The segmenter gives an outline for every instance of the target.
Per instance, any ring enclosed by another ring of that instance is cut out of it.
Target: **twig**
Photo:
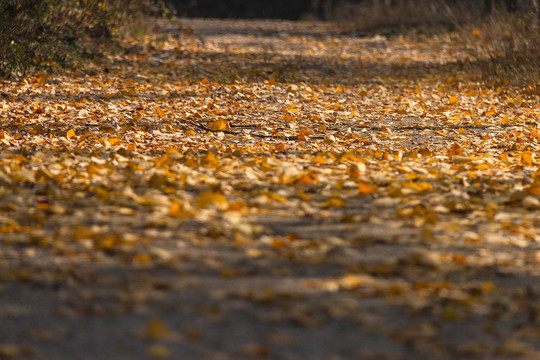
[[[234,131],[228,130],[214,130],[205,126],[201,124],[188,121],[185,121],[189,124],[209,132],[221,132],[226,134],[237,135],[243,135],[241,134],[243,133]],[[248,135],[261,138],[270,138],[288,140],[298,140],[298,136],[289,136],[275,135],[255,134],[251,134],[251,133]],[[313,139],[324,139],[324,137],[320,136],[311,136],[308,138]]]

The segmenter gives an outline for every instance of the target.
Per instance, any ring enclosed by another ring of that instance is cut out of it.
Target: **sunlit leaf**
[[[375,192],[377,189],[377,188],[369,184],[362,181],[359,181],[358,184],[358,190],[363,194],[367,194]]]
[[[336,207],[342,207],[346,205],[345,201],[344,201],[341,199],[336,198],[332,198],[324,203],[323,206],[323,207],[327,208]]]
[[[208,208],[212,206],[216,206],[221,209],[226,208],[228,203],[226,198],[222,193],[214,191],[207,191],[202,193],[196,198],[195,203],[195,207],[202,209]]]
[[[159,107],[156,108],[156,113],[157,113],[159,117],[163,117],[165,116],[165,112]]]
[[[132,262],[135,263],[142,264],[146,264],[151,262],[151,259],[149,255],[145,254],[137,254],[139,255],[135,255],[132,259]]]
[[[215,121],[209,123],[209,126],[212,131],[229,130],[230,130],[230,128],[228,122],[224,119],[219,119]]]
[[[169,210],[168,214],[170,217],[182,219],[188,218],[192,215],[190,211],[188,210],[184,204],[178,201],[173,201]]]
[[[425,182],[408,182],[401,185],[405,188],[407,188],[412,189],[418,191],[418,192],[429,191],[433,190],[433,186],[429,183]]]
[[[527,151],[523,153],[521,157],[521,163],[524,165],[528,166],[532,166],[533,160],[533,158],[531,152]]]

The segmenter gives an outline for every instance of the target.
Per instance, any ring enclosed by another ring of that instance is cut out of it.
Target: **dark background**
[[[312,8],[312,0],[169,0],[175,7],[179,16],[192,17],[234,18],[275,18],[296,20],[310,13]]]
[[[443,5],[466,12],[472,9],[479,10],[485,15],[497,9],[513,12],[520,10],[529,11],[538,11],[538,6],[535,0],[434,0],[430,1],[424,0],[165,0],[175,8],[178,15],[182,17],[235,18],[242,18],[246,19],[255,18],[283,19],[296,20],[304,18],[329,20],[335,17],[335,10],[346,4],[360,4],[364,6],[379,8],[402,8],[407,5],[415,5],[419,7],[426,7]]]

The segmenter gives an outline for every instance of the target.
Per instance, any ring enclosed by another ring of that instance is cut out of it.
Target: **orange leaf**
[[[452,105],[458,102],[458,98],[455,96],[451,96],[448,101],[449,105]]]
[[[322,154],[317,154],[317,155],[313,160],[313,162],[315,162],[319,164],[322,164],[328,162],[328,159],[321,155]]]
[[[450,150],[448,152],[448,156],[460,155],[463,151],[463,150],[458,144],[454,144]]]
[[[156,111],[159,117],[163,117],[165,116],[165,112],[159,107],[158,108],[157,106]]]
[[[72,129],[71,129],[67,132],[66,136],[70,139],[72,139],[76,137],[75,131]]]
[[[522,153],[521,162],[522,164],[527,166],[531,166],[533,161],[531,153],[529,151]]]
[[[228,122],[224,119],[219,119],[210,123],[210,128],[212,131],[229,130],[230,128]]]
[[[358,184],[358,188],[360,192],[364,194],[368,194],[376,191],[377,189],[377,188],[373,186],[362,181],[359,181]]]
[[[337,198],[333,198],[325,202],[323,205],[324,208],[335,207],[342,207],[346,205],[345,201],[344,201],[341,199]]]
[[[304,173],[306,174],[302,174],[296,181],[297,184],[315,184],[319,182],[318,177],[308,173]]]
[[[286,114],[285,113],[282,117],[282,120],[289,121],[294,121],[295,119],[292,115]]]
[[[136,254],[132,259],[133,262],[135,263],[142,264],[146,264],[151,262],[151,259],[149,255],[145,254]]]
[[[107,140],[111,146],[114,146],[119,144],[120,142],[121,144],[121,140],[117,138],[108,138]]]
[[[413,182],[408,182],[402,184],[403,187],[415,190],[419,192],[428,191],[429,191],[433,190],[433,186],[430,184],[426,182],[421,182],[417,183]]]
[[[168,214],[170,217],[182,219],[190,217],[190,212],[186,210],[184,206],[180,202],[176,201],[174,201],[171,206]]]

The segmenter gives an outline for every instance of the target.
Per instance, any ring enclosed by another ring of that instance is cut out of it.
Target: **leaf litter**
[[[0,357],[64,357],[91,345],[87,358],[148,356],[166,358],[182,354],[189,357],[350,358],[537,358],[540,354],[538,266],[540,262],[540,187],[538,127],[540,109],[538,85],[520,88],[503,83],[487,87],[457,41],[450,36],[358,37],[337,33],[325,24],[266,21],[184,20],[187,32],[168,22],[154,35],[124,44],[128,50],[94,59],[80,69],[61,75],[39,74],[19,82],[3,81],[0,102],[0,319]]]

